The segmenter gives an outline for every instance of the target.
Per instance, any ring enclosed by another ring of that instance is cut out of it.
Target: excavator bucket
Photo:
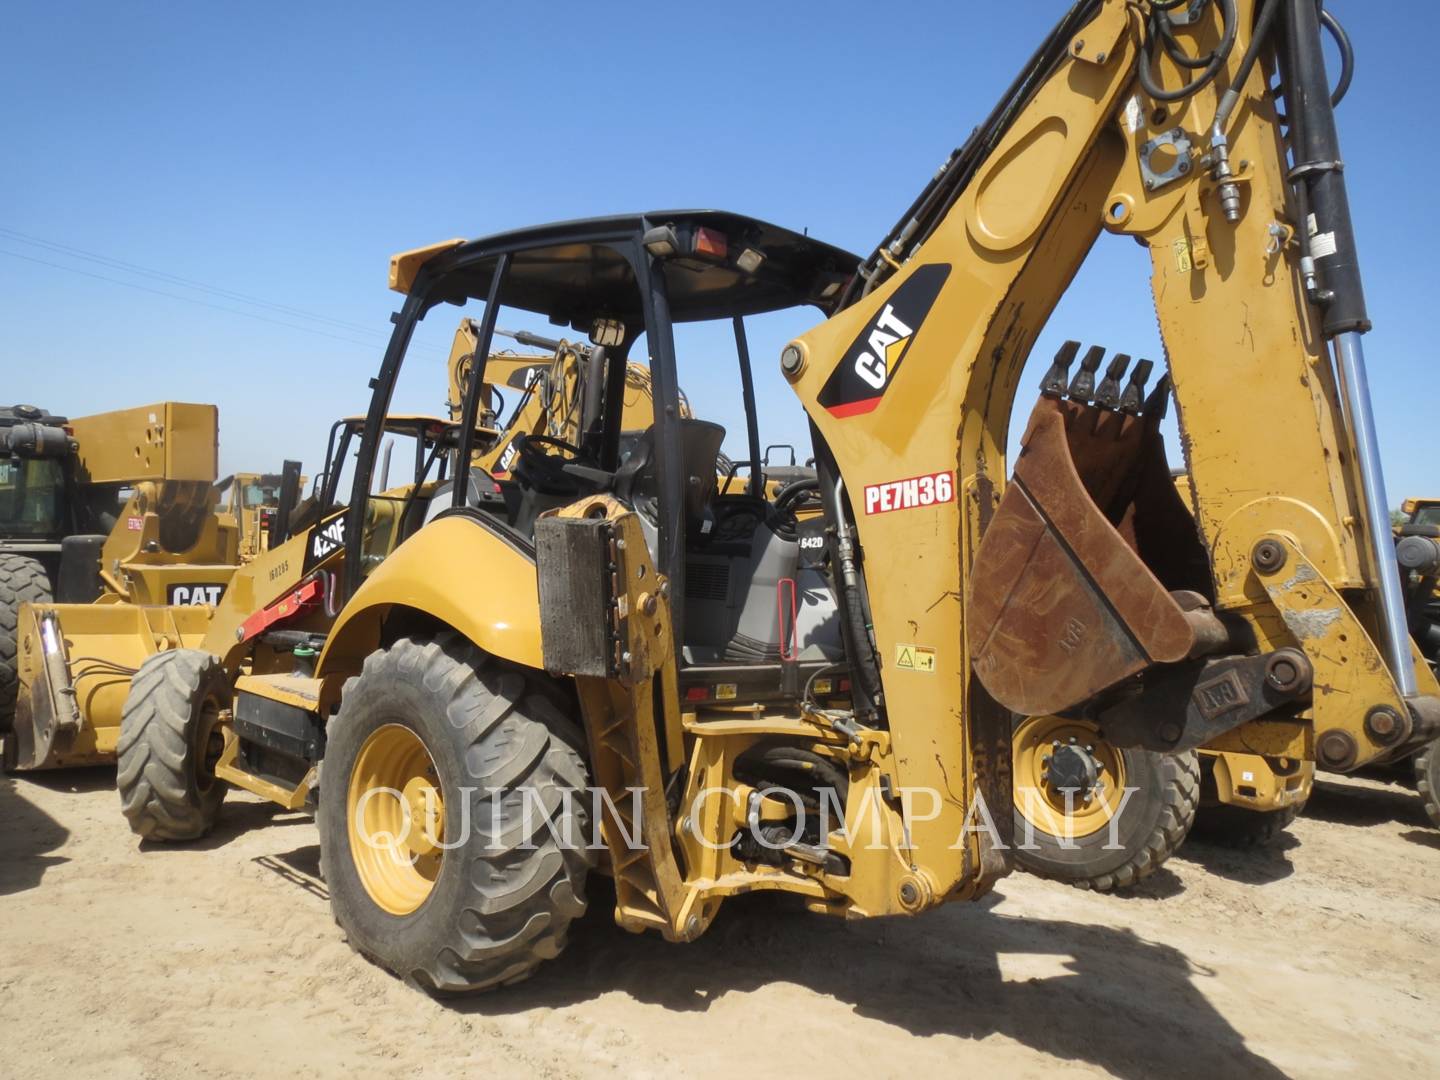
[[[1093,380],[1104,350],[1091,348],[1064,401],[1064,375],[1079,346],[1071,341],[1058,354],[1027,425],[1012,480],[983,536],[972,572],[968,624],[969,645],[978,677],[997,702],[1018,713],[1034,715],[1068,711],[1156,663],[1177,663],[1215,646],[1217,620],[1206,610],[1211,589],[1208,563],[1192,520],[1174,489],[1158,428],[1167,392],[1164,379],[1142,407],[1143,383],[1151,364],[1142,360],[1122,394],[1118,385],[1129,358],[1118,355],[1097,390]]]

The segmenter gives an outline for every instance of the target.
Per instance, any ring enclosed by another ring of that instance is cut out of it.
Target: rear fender
[[[535,558],[473,517],[458,514],[434,520],[406,541],[371,572],[336,621],[317,664],[317,674],[326,684],[321,708],[333,701],[342,678],[358,672],[366,656],[381,646],[386,621],[408,612],[449,627],[492,656],[534,669],[543,668]]]

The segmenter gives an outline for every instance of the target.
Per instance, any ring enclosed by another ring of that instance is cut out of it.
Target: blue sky
[[[1066,6],[1049,0],[1002,3],[454,4],[53,4],[16,0],[0,48],[0,132],[7,150],[0,185],[0,400],[31,401],[73,415],[170,398],[220,405],[222,468],[276,468],[285,456],[318,468],[330,419],[364,409],[396,297],[385,289],[387,257],[396,250],[548,220],[674,206],[723,206],[811,232],[841,246],[868,252],[937,166],[985,114]],[[1339,116],[1374,329],[1367,341],[1390,498],[1440,490],[1431,463],[1436,407],[1431,391],[1433,248],[1433,134],[1424,118],[1440,84],[1426,35],[1407,30],[1406,14],[1428,21],[1429,5],[1331,0],[1358,45],[1359,74]],[[1022,410],[1053,347],[1067,336],[1158,359],[1159,347],[1140,248],[1105,237],[1041,338],[1020,396]],[[767,442],[799,435],[799,409],[773,363],[795,320],[773,320],[751,332]],[[442,363],[454,319],[443,309],[426,321],[400,405],[437,412],[444,398]],[[717,348],[716,364],[690,363],[685,389],[738,436],[740,417],[729,352]]]

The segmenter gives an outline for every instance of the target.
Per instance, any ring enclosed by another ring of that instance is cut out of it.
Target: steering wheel
[[[598,478],[609,475],[579,464],[581,449],[566,441],[552,435],[516,435],[513,445],[517,448],[518,460],[513,471],[518,481],[544,494],[567,496],[577,496],[594,489]],[[552,448],[560,453],[546,453],[545,447]]]

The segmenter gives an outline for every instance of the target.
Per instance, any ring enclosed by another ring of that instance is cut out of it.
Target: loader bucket
[[[1158,430],[1164,386],[1149,401],[1144,415],[1046,393],[1032,410],[1011,481],[980,543],[972,571],[967,621],[968,644],[978,678],[997,701],[1016,713],[1036,715],[1068,711],[1154,664],[1179,662],[1211,646],[1204,631],[1215,619],[1192,612],[1211,594],[1210,569],[1193,520],[1174,488]]]
[[[199,646],[210,626],[210,608],[186,606],[145,606],[116,603],[23,605],[20,612],[19,667],[20,682],[13,735],[17,750],[17,769],[107,764],[114,762],[122,711],[132,675],[148,656],[162,649]]]

